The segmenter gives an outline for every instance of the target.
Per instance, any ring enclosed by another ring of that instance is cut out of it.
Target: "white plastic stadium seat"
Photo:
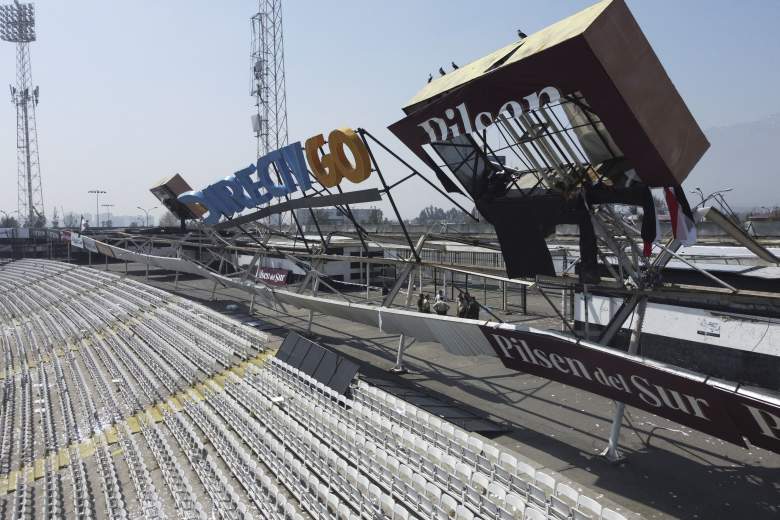
[[[547,520],[547,514],[537,509],[530,506],[527,506],[524,512],[524,520]]]
[[[602,509],[601,518],[603,520],[627,520],[627,518],[622,514],[607,508]]]
[[[602,510],[602,505],[595,500],[591,498],[581,494],[578,499],[577,508],[578,509],[586,513],[591,515],[595,518],[600,518]]]

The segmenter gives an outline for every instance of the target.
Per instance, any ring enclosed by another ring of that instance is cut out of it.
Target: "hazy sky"
[[[38,41],[32,44],[33,77],[41,92],[38,122],[45,208],[48,217],[55,205],[69,211],[94,212],[95,201],[88,189],[100,188],[109,192],[101,202],[114,203],[113,214],[138,214],[134,207],[157,205],[148,189],[157,179],[178,171],[196,188],[253,163],[255,146],[250,123],[250,16],[257,10],[256,1],[152,0],[43,0],[36,3]],[[290,140],[300,140],[342,126],[365,127],[399,151],[404,148],[385,128],[402,116],[400,108],[425,82],[429,73],[450,62],[466,63],[514,40],[518,27],[528,34],[594,3],[588,0],[567,1],[527,0],[483,2],[465,1],[294,1],[284,2],[284,29]],[[779,41],[780,1],[694,1],[649,0],[627,2],[687,104],[704,129],[757,119],[780,111]],[[0,106],[0,209],[16,209],[15,111],[8,96]],[[404,216],[412,216],[429,203],[449,206],[417,183],[398,194]],[[15,45],[0,41],[0,76],[7,84],[14,81]],[[393,162],[381,162],[389,177],[402,174]],[[757,204],[766,204],[767,192],[756,188]]]

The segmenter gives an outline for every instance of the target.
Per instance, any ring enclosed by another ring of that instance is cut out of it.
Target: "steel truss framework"
[[[16,107],[17,117],[17,178],[18,200],[17,207],[19,215],[23,215],[30,227],[40,219],[44,218],[43,194],[40,171],[36,117],[36,109],[38,102],[38,87],[32,88],[29,43],[17,43],[17,70],[16,87],[12,99]]]
[[[255,135],[257,139],[257,157],[262,156],[287,144],[288,136],[284,58],[282,11],[281,0],[259,0],[258,13],[251,18],[252,41],[251,46],[251,93],[255,100],[256,118]]]
[[[382,300],[382,307],[408,307],[411,303],[413,281],[420,270],[433,268],[456,273],[463,273],[495,280],[503,284],[537,289],[558,315],[572,336],[582,339],[583,333],[575,330],[546,293],[552,289],[560,289],[565,295],[580,291],[586,296],[591,290],[621,298],[624,302],[598,339],[600,344],[608,344],[629,316],[634,316],[630,353],[637,351],[647,297],[664,284],[656,274],[673,258],[682,259],[677,253],[681,243],[671,238],[655,246],[656,256],[647,259],[638,253],[639,232],[629,218],[617,212],[611,205],[589,206],[588,210],[599,240],[599,256],[612,278],[595,285],[584,285],[566,273],[561,277],[538,277],[534,279],[510,279],[499,274],[422,260],[420,252],[432,240],[450,240],[496,249],[498,244],[449,234],[432,226],[414,242],[399,212],[392,193],[395,188],[414,178],[419,178],[464,212],[469,213],[463,206],[363,128],[357,132],[368,149],[373,173],[378,179],[382,196],[386,197],[402,229],[402,243],[409,247],[409,257],[400,259],[368,257],[369,248],[388,241],[388,237],[370,233],[355,218],[349,203],[336,204],[334,208],[351,223],[353,230],[325,234],[312,209],[308,209],[316,230],[317,239],[308,238],[299,222],[293,218],[287,231],[276,230],[259,221],[246,222],[240,216],[234,224],[231,219],[213,227],[203,225],[173,243],[181,259],[182,248],[196,246],[219,259],[218,272],[231,271],[230,276],[251,284],[264,283],[254,276],[264,257],[285,258],[307,272],[296,292],[317,296],[323,287],[340,299],[355,303],[357,298],[340,290],[325,273],[324,266],[328,261],[354,261],[356,257],[331,254],[331,240],[335,234],[357,238],[365,255],[359,260],[367,264],[393,265],[396,270],[395,283]],[[374,147],[386,152],[408,170],[398,181],[389,182],[376,162]],[[604,455],[612,461],[621,458],[616,445],[624,408],[617,402],[612,433]],[[560,186],[551,176],[560,172],[551,164],[546,177],[537,170],[523,172],[534,177],[533,190],[539,185]],[[570,189],[587,180],[599,182],[597,175],[595,180],[582,160],[579,166],[565,170],[580,176],[570,179]],[[517,142],[541,150],[534,158],[537,162],[553,145],[533,141],[545,135],[538,132],[535,138],[523,137]],[[134,236],[121,239],[119,245],[132,243],[139,251],[159,238]],[[342,190],[317,187],[301,194],[304,198],[342,194]],[[404,370],[403,355],[411,343],[401,334],[398,344],[396,370]],[[293,252],[283,250],[269,242],[272,236],[281,236],[293,241]],[[486,138],[470,152],[487,157],[496,156]],[[703,270],[698,269],[722,286],[721,293],[736,294],[735,288]],[[241,267],[239,253],[253,256],[248,265]],[[498,322],[503,321],[483,304],[482,309]],[[397,302],[397,296],[406,289],[404,302]],[[309,311],[309,328],[315,311]],[[513,175],[515,183],[523,175]],[[215,281],[212,298],[219,282]]]

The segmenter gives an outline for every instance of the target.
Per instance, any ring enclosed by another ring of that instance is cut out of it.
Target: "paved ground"
[[[622,464],[610,464],[598,455],[606,444],[613,407],[612,401],[534,376],[506,370],[496,358],[452,356],[436,343],[416,343],[406,353],[406,365],[411,371],[403,377],[404,381],[439,398],[463,406],[484,417],[503,424],[509,429],[496,440],[575,482],[604,494],[609,499],[648,518],[755,519],[780,518],[780,456],[760,449],[745,450],[634,408],[628,407],[620,443],[626,458]],[[359,362],[363,374],[388,376],[383,372],[393,366],[398,339],[372,327],[332,317],[317,315],[309,337]],[[173,276],[153,274],[147,282],[221,310],[235,302],[248,312],[247,295],[237,290],[217,289],[215,300],[210,301],[213,284],[202,280],[180,280],[176,291],[173,287]],[[307,311],[287,308],[287,313],[255,305],[255,315],[286,330],[306,331]],[[511,315],[512,320],[533,320],[537,326],[557,326],[548,314],[537,321],[535,316]],[[529,310],[538,311],[545,307],[539,297],[530,297]],[[130,265],[130,276],[144,277],[144,268]],[[111,264],[109,268],[122,274],[125,270],[125,264]]]

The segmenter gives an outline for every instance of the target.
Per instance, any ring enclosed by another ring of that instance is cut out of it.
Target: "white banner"
[[[84,248],[84,244],[82,238],[82,236],[76,233],[71,233],[71,244],[73,247],[77,247],[82,249]]]
[[[84,248],[94,253],[98,253],[99,252],[94,239],[87,237],[81,237],[83,245]]]

